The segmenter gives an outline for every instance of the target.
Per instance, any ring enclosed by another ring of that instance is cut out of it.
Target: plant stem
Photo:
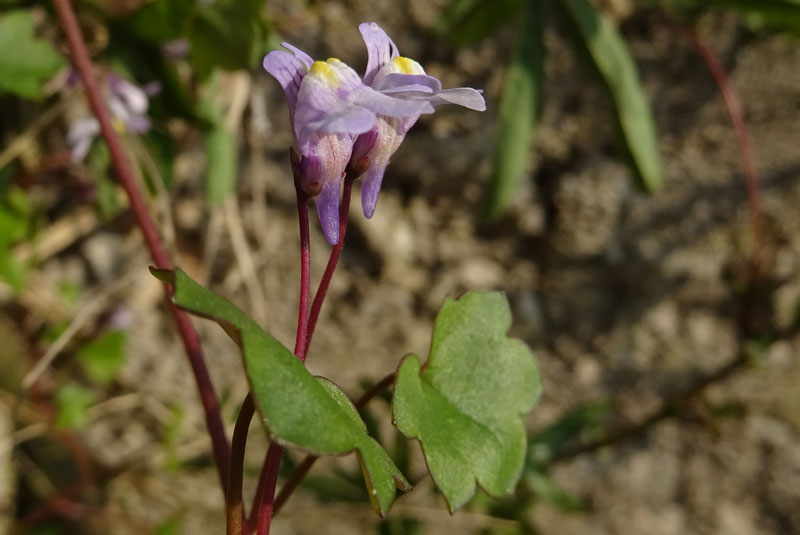
[[[172,265],[138,187],[129,162],[111,122],[110,117],[94,75],[92,64],[74,11],[69,0],[53,0],[67,39],[68,46],[86,91],[91,110],[99,122],[102,135],[107,145],[120,182],[129,199],[131,209],[144,238],[145,243],[156,266],[161,269],[171,269]],[[165,286],[167,306],[177,325],[198,389],[205,414],[206,425],[211,438],[213,454],[222,488],[227,486],[230,451],[220,413],[218,401],[205,362],[199,338],[187,314],[179,309],[169,301],[170,289]]]
[[[301,274],[296,341],[294,353],[297,358],[304,362],[306,356],[309,315],[310,287],[310,243],[308,209],[308,196],[300,186],[299,177],[295,174],[295,186],[296,192],[300,239],[300,246]],[[258,518],[258,533],[269,533],[269,527],[273,510],[273,502],[282,448],[277,444],[271,441],[261,473],[253,504],[252,516],[258,513],[258,517],[252,517],[246,524],[250,525],[254,518]],[[296,165],[296,157],[295,153],[291,153],[293,172]]]
[[[690,30],[685,31],[694,47],[705,63],[716,83],[724,102],[734,130],[745,176],[748,200],[748,211],[750,216],[754,242],[753,267],[757,278],[761,268],[761,258],[763,250],[763,212],[761,207],[758,175],[751,141],[742,104],[721,63],[712,50],[701,39],[696,33]]]
[[[254,405],[252,397],[252,393],[248,393],[242,404],[234,429],[231,446],[231,456],[226,497],[226,513],[227,517],[226,528],[226,535],[242,535],[244,513],[242,495],[243,472],[244,456],[249,426],[254,413]]]
[[[309,313],[308,306],[310,291],[310,244],[308,220],[308,197],[300,186],[299,177],[295,174],[295,185],[297,196],[301,246],[301,286],[295,354],[301,361],[305,361],[313,332],[328,288],[340,256],[346,233],[353,182],[360,174],[348,172],[345,177],[339,217],[339,241],[333,248]],[[254,504],[260,504],[253,509],[258,511],[258,522],[257,535],[268,535],[272,516],[277,510],[275,499],[275,491],[282,447],[273,441],[269,448],[256,493]],[[294,169],[296,155],[292,155],[292,163]]]
[[[305,346],[306,352],[310,346],[311,341],[321,309],[324,300],[334,272],[337,266],[343,246],[346,233],[349,216],[350,202],[353,182],[358,175],[348,172],[345,177],[341,205],[340,204],[339,240],[332,250],[325,270],[321,279],[311,307],[308,325],[308,332]]]
[[[266,477],[266,484],[263,493],[263,499],[258,511],[258,522],[257,535],[269,535],[270,526],[273,513],[273,507],[278,471],[283,448],[275,442],[271,442],[269,447],[265,464],[267,468]]]
[[[307,455],[299,465],[294,470],[274,501],[273,514],[278,512],[303,480],[318,457],[313,455]],[[360,409],[368,403],[373,398],[388,388],[395,381],[396,375],[393,371],[382,379],[361,396],[354,404],[356,409]]]
[[[298,215],[300,231],[301,255],[301,280],[296,339],[294,353],[301,361],[305,361],[308,338],[310,292],[310,247],[308,205],[308,196],[297,184],[296,188]]]

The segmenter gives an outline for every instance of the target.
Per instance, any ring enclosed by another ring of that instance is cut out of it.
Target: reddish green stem
[[[305,347],[306,351],[310,346],[311,341],[321,309],[324,300],[342,251],[349,217],[350,203],[353,182],[358,175],[348,172],[345,178],[340,210],[339,236],[339,240],[332,250],[325,270],[320,281],[318,288],[312,303],[308,324],[308,333]]]
[[[243,472],[244,457],[249,426],[254,413],[254,405],[252,397],[252,393],[248,393],[243,403],[235,425],[231,446],[231,457],[226,497],[226,535],[242,535],[244,512],[242,494]]]
[[[110,117],[94,74],[92,64],[73,9],[70,0],[53,0],[67,39],[68,46],[86,91],[90,107],[100,125],[101,133],[107,145],[120,182],[128,197],[131,208],[153,261],[158,268],[171,269],[172,265],[134,177],[130,164],[111,122]],[[169,289],[165,287],[168,308],[176,323],[197,385],[204,410],[206,423],[211,438],[213,454],[223,490],[227,486],[230,451],[221,417],[217,398],[205,363],[199,338],[187,314],[180,310],[169,301]]]
[[[271,442],[269,447],[265,464],[266,468],[266,484],[263,493],[263,500],[258,511],[258,522],[257,535],[269,535],[271,521],[273,514],[273,506],[278,473],[283,448],[275,442]]]
[[[298,323],[294,353],[301,361],[305,361],[308,337],[310,290],[310,247],[308,205],[308,197],[299,186],[296,188],[298,213],[301,243],[301,279],[300,296],[298,310]]]
[[[333,248],[325,271],[322,277],[309,312],[302,307],[307,307],[310,290],[310,258],[307,196],[302,190],[296,176],[295,181],[298,203],[298,213],[300,221],[301,245],[301,293],[295,354],[301,361],[305,361],[308,349],[325,296],[340,256],[346,234],[353,182],[357,174],[348,172],[345,178],[340,211],[339,241]],[[277,510],[275,502],[275,491],[282,448],[276,443],[271,442],[259,482],[254,503],[254,513],[258,511],[258,535],[268,535],[273,513]]]
[[[748,200],[748,211],[750,216],[753,233],[755,253],[753,257],[756,273],[760,270],[761,258],[763,243],[763,215],[760,198],[758,173],[755,162],[754,154],[742,104],[721,63],[714,53],[700,38],[696,33],[687,30],[688,36],[696,50],[706,64],[716,83],[724,102],[734,130],[745,176]]]

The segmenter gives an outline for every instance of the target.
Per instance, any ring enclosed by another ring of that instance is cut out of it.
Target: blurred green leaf
[[[530,156],[532,139],[540,103],[541,87],[544,76],[543,70],[544,52],[543,42],[544,12],[541,2],[526,2],[518,32],[515,52],[506,74],[504,87],[500,103],[498,133],[496,141],[493,176],[489,188],[486,209],[487,217],[492,218],[500,216],[508,207],[512,201],[525,172]]]
[[[124,348],[127,336],[124,331],[114,329],[104,332],[96,338],[80,346],[76,352],[77,359],[87,376],[96,383],[105,385],[114,379],[124,362],[125,356]]]
[[[161,180],[166,188],[171,187],[174,175],[174,163],[177,153],[175,142],[171,136],[166,133],[153,129],[143,136],[142,139],[150,157],[154,163],[159,176],[152,176],[146,165],[144,168],[150,181]]]
[[[227,70],[250,69],[254,67],[262,50],[266,32],[266,28],[261,13],[263,0],[218,0],[198,9],[188,36],[190,45],[190,61],[197,76],[201,79],[206,79],[217,67]]]
[[[108,221],[118,214],[121,208],[117,197],[118,189],[117,184],[110,179],[108,173],[111,163],[110,153],[106,144],[97,142],[92,144],[91,148],[87,157],[87,166],[92,170],[91,174],[95,182],[96,188],[95,201],[103,218]]]
[[[451,512],[458,509],[474,495],[476,483],[493,497],[512,493],[522,470],[526,448],[525,428],[520,417],[534,406],[541,392],[540,377],[531,351],[522,341],[508,337],[506,333],[511,325],[511,314],[507,299],[500,293],[470,292],[456,300],[448,299],[437,316],[429,357],[423,369],[418,356],[408,354],[398,368],[393,406],[395,425],[405,436],[419,439],[431,475],[446,499]]]
[[[710,0],[706,4],[738,10],[743,16],[746,23],[752,28],[758,30],[766,28],[773,28],[787,30],[797,33],[800,29],[800,1],[796,0]]]
[[[182,521],[182,516],[173,516],[163,523],[156,528],[153,535],[178,535],[181,533]]]
[[[84,427],[88,421],[87,411],[95,399],[94,394],[86,388],[74,383],[69,383],[59,388],[55,397],[55,402],[57,413],[56,425],[63,428],[74,428],[78,429]]]
[[[197,0],[159,0],[146,3],[132,14],[126,21],[129,28],[141,38],[152,43],[160,44],[166,41],[177,39],[185,35],[190,24],[194,13],[198,5]]]
[[[181,429],[185,419],[185,411],[179,406],[171,407],[171,415],[168,421],[164,424],[163,433],[163,437],[167,460],[166,464],[169,469],[176,470],[181,467],[181,461],[177,451],[179,443]]]
[[[783,30],[797,33],[800,29],[800,0],[638,0],[642,5],[666,7],[684,11],[689,10],[707,9],[714,7],[738,11],[742,16],[745,23],[754,30],[773,29]]]
[[[237,173],[237,148],[235,136],[221,123],[216,123],[206,134],[205,143],[207,168],[206,185],[206,199],[212,205],[219,205],[235,188]]]
[[[25,286],[29,271],[27,267],[19,262],[14,256],[11,248],[7,244],[0,242],[0,279],[5,281],[11,288],[16,293],[20,292]]]
[[[441,35],[447,35],[454,45],[464,46],[475,42],[488,36],[502,23],[512,19],[521,2],[525,4],[525,9],[536,11],[541,11],[542,2],[538,0],[531,1],[527,0],[454,0],[443,13],[435,28],[435,32]]]
[[[538,496],[565,511],[570,512],[580,511],[585,509],[585,505],[581,499],[560,489],[552,480],[547,473],[542,470],[530,470],[525,472],[525,482]]]
[[[635,63],[624,40],[615,27],[611,19],[594,8],[588,0],[564,0],[556,4],[563,7],[568,19],[575,29],[610,92],[615,105],[622,133],[638,176],[646,189],[651,192],[659,190],[663,184],[663,180],[655,126],[650,106],[640,82]]]
[[[26,236],[29,230],[31,216],[26,193],[16,188],[9,188],[2,196],[2,202],[0,202],[0,278],[10,285],[15,292],[19,292],[24,287],[28,274],[28,267],[19,262],[13,255],[12,245]]]
[[[238,154],[235,134],[226,127],[223,114],[216,101],[216,97],[220,84],[220,75],[218,70],[214,76],[209,79],[203,91],[203,96],[199,104],[202,116],[208,122],[209,126],[205,136],[206,172],[205,190],[207,201],[213,206],[221,203],[235,188],[238,168]]]
[[[366,427],[350,401],[338,387],[326,379],[312,376],[300,360],[241,311],[196,283],[180,270],[169,271],[152,269],[153,274],[174,288],[173,302],[185,310],[214,320],[221,325],[242,350],[246,372],[255,398],[255,403],[270,437],[282,444],[298,446],[316,455],[338,455],[356,450],[372,504],[379,513],[384,513],[394,499],[395,487],[409,489],[408,483],[379,444],[366,433]]]
[[[30,11],[17,10],[0,15],[0,48],[3,52],[0,56],[0,91],[10,91],[22,97],[35,100],[43,98],[42,85],[65,65],[64,58],[47,42],[34,36],[34,21]]]
[[[528,460],[527,465],[533,470],[537,470],[549,462],[554,454],[563,446],[581,436],[602,429],[602,425],[613,411],[613,404],[607,400],[602,400],[578,407],[569,411],[551,425],[534,433],[529,436]]]

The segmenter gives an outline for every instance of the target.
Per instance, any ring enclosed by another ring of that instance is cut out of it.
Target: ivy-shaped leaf
[[[541,393],[540,377],[531,351],[522,341],[507,337],[512,315],[503,294],[474,292],[455,300],[446,300],[436,320],[428,362],[423,367],[418,356],[408,355],[402,361],[398,371],[393,402],[395,425],[405,435],[420,441],[431,475],[453,511],[465,504],[474,494],[476,481],[488,494],[497,496],[511,493],[522,471],[526,449],[526,432],[520,416],[532,408]]]
[[[325,379],[312,376],[293,353],[232,304],[199,285],[181,270],[151,270],[155,276],[174,287],[173,302],[187,311],[216,321],[240,347],[256,405],[270,438],[282,444],[300,447],[316,455],[341,455],[357,450],[372,503],[378,513],[384,514],[394,499],[395,487],[408,490],[410,485],[379,444],[367,434],[366,427],[348,398],[336,385]]]
[[[10,91],[22,97],[37,100],[43,97],[42,84],[53,75],[65,64],[63,57],[47,42],[36,38],[34,34],[34,20],[30,11],[18,10],[0,14],[0,48],[3,52],[0,56],[0,92]]]

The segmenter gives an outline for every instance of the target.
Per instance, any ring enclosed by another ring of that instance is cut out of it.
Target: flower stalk
[[[130,205],[154,264],[160,269],[171,269],[172,265],[153,221],[150,216],[126,155],[111,122],[110,116],[97,82],[86,45],[70,0],[54,0],[54,4],[67,40],[67,44],[87,93],[90,108],[99,122],[101,134],[109,148],[112,163],[117,173],[119,180],[129,199]],[[208,431],[211,438],[213,454],[222,488],[227,488],[230,451],[220,413],[219,405],[205,361],[199,337],[187,314],[175,306],[169,299],[171,290],[165,286],[165,296],[167,307],[175,321],[200,395]]]

